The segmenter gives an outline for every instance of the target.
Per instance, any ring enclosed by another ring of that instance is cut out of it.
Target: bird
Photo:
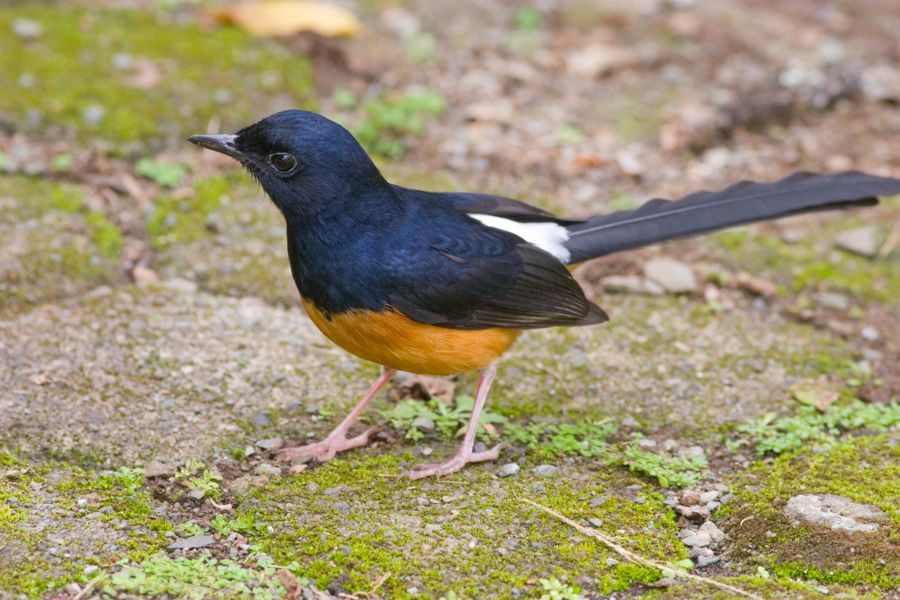
[[[501,357],[526,329],[599,325],[609,320],[606,312],[587,297],[571,273],[574,266],[590,259],[730,227],[809,212],[877,205],[878,197],[900,194],[900,180],[853,171],[830,174],[799,172],[772,183],[741,182],[720,191],[694,193],[677,200],[653,199],[635,209],[577,219],[562,218],[519,200],[491,194],[423,191],[389,183],[350,131],[316,112],[286,109],[231,134],[202,134],[189,137],[189,142],[235,159],[255,178],[285,219],[289,265],[306,314],[325,336],[350,353],[382,366],[381,374],[347,416],[322,441],[278,450],[278,459],[288,461],[310,456],[323,463],[340,452],[368,445],[372,429],[350,436],[360,415],[398,371],[440,376],[480,371],[472,413],[459,450],[444,462],[414,466],[406,475],[413,479],[449,475],[472,463],[498,459],[503,443],[479,452],[474,449],[477,426]]]

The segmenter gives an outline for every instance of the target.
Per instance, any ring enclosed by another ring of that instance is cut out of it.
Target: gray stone
[[[588,519],[588,521],[593,527],[597,528],[601,528],[603,526],[603,522],[600,518],[594,517],[592,517]]]
[[[152,460],[144,466],[144,474],[145,478],[149,479],[163,477],[170,477],[175,475],[175,467],[155,460]]]
[[[13,21],[12,27],[13,32],[16,36],[22,39],[35,39],[40,37],[43,33],[43,26],[38,22],[34,20],[25,18],[18,18]]]
[[[180,539],[176,541],[168,546],[168,550],[187,550],[207,547],[216,544],[212,535],[198,535]]]
[[[876,328],[867,325],[862,329],[861,334],[862,338],[868,341],[873,342],[878,340],[881,336],[879,332]]]
[[[619,562],[617,559],[610,557],[609,556],[606,560],[606,565],[609,567],[613,567],[619,564]]]
[[[712,543],[717,544],[725,540],[725,534],[711,521],[705,521],[698,531],[698,533],[704,533],[708,534]]]
[[[546,477],[554,475],[558,471],[557,467],[550,465],[540,465],[534,468],[533,473],[538,476],[542,477]]]
[[[277,476],[282,474],[282,469],[276,466],[269,463],[261,463],[253,470],[254,474],[259,475],[268,475]]]
[[[82,118],[87,125],[96,125],[103,121],[106,114],[106,110],[103,106],[94,104],[87,107],[82,111]]]
[[[833,530],[869,533],[876,531],[880,526],[876,523],[887,521],[887,515],[880,509],[874,506],[855,502],[845,497],[829,494],[794,495],[787,503],[784,510],[786,515],[795,521],[826,526]]]
[[[435,431],[435,424],[433,420],[423,416],[421,416],[414,419],[412,423],[412,427],[421,431]]]
[[[701,568],[717,563],[721,560],[719,556],[713,554],[708,556],[699,556],[696,560],[697,567]]]
[[[695,547],[705,547],[710,545],[711,541],[710,534],[706,531],[701,531],[699,530],[695,531],[687,530],[687,535],[681,539],[685,545]]]
[[[870,225],[851,230],[846,231],[838,235],[835,239],[835,245],[844,250],[868,257],[873,257],[878,253],[877,229],[874,225]]]
[[[849,300],[846,295],[833,292],[824,292],[816,295],[816,300],[819,305],[825,308],[842,311],[848,310],[849,306]]]
[[[644,266],[644,274],[649,280],[658,284],[670,293],[690,293],[697,290],[697,282],[692,270],[685,264],[670,258],[663,258],[650,259]]]
[[[860,82],[863,93],[874,100],[885,102],[893,102],[900,101],[900,70],[889,64],[881,64],[864,69],[861,75]]]
[[[519,473],[521,469],[519,465],[515,463],[508,463],[503,465],[498,469],[497,474],[500,477],[507,477],[515,475]]]
[[[284,445],[284,440],[281,438],[269,438],[256,441],[256,446],[265,451],[269,451],[276,450],[280,448]]]

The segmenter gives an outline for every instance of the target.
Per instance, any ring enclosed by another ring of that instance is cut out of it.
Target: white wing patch
[[[479,221],[484,225],[512,233],[552,255],[565,264],[570,260],[570,251],[563,245],[569,238],[569,232],[561,225],[551,222],[531,222],[525,223],[491,215],[470,213],[469,216]]]

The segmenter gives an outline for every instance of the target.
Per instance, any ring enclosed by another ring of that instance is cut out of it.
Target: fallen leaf
[[[211,14],[218,20],[236,25],[257,36],[285,37],[303,31],[310,31],[326,36],[352,36],[357,34],[361,27],[359,20],[350,12],[338,6],[320,2],[296,0],[247,0],[240,3],[215,9]]]
[[[826,381],[820,380],[804,380],[794,383],[790,388],[794,399],[802,403],[815,407],[824,413],[839,397],[839,391]]]
[[[449,405],[453,401],[455,389],[455,385],[452,381],[442,378],[422,375],[418,375],[410,378],[402,383],[399,387],[402,397],[409,397],[427,400],[433,398]]]

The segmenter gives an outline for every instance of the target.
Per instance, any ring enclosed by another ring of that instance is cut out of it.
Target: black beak
[[[242,161],[245,157],[243,153],[237,149],[235,142],[238,136],[231,134],[202,134],[190,136],[187,140],[193,143],[204,148],[219,152],[236,159]]]

